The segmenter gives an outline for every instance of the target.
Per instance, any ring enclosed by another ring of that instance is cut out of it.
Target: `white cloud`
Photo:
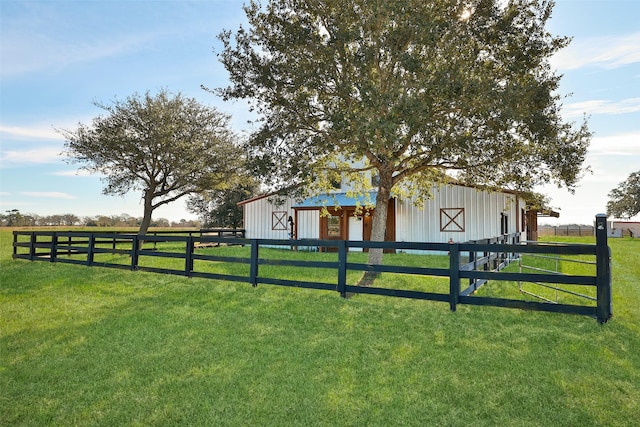
[[[61,154],[60,156],[61,148],[59,147],[50,147],[46,148],[19,151],[13,150],[6,151],[0,155],[0,162],[3,166],[7,164],[29,164],[57,163],[61,161]]]
[[[638,159],[640,165],[640,131],[634,132],[613,135],[603,136],[593,136],[589,150],[591,155],[612,155],[635,156],[639,156]]]
[[[77,170],[71,170],[54,172],[51,174],[57,176],[70,177],[91,177],[102,176],[101,174],[93,173],[90,172],[84,169],[81,169]]]
[[[60,199],[67,199],[71,200],[77,198],[67,193],[59,192],[23,192],[20,194],[25,195],[31,197],[57,198]]]
[[[640,97],[638,98],[629,98],[618,101],[600,100],[594,100],[572,103],[563,106],[563,115],[569,118],[572,117],[580,117],[584,114],[590,115],[601,114],[609,114],[613,115],[640,112]]]
[[[0,126],[0,134],[3,138],[30,139],[47,139],[64,140],[64,137],[52,128],[27,127]]]
[[[563,70],[569,70],[589,66],[593,66],[608,69],[617,68],[626,65],[640,62],[640,31],[632,34],[621,36],[608,36],[587,38],[580,40],[575,40],[566,48],[560,51],[551,58],[551,64],[556,68]]]
[[[15,28],[2,35],[7,38],[3,42],[3,65],[1,72],[3,78],[9,77],[41,70],[60,71],[71,65],[82,63],[91,62],[137,52],[152,44],[160,35],[151,33],[146,34],[142,33],[119,35],[90,40],[61,39],[55,35],[45,33],[25,35],[25,29]]]

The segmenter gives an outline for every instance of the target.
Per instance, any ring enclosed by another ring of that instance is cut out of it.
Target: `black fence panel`
[[[254,286],[263,284],[335,291],[344,297],[350,294],[365,294],[448,302],[453,312],[459,304],[482,305],[595,316],[600,323],[606,322],[612,315],[610,254],[606,232],[606,216],[599,214],[596,218],[596,245],[558,244],[546,244],[534,242],[519,242],[519,235],[507,235],[475,242],[458,243],[383,242],[304,239],[298,240],[244,239],[244,230],[210,230],[203,232],[146,234],[28,231],[14,231],[13,258],[35,261],[60,262],[137,270],[166,274],[249,283]],[[596,288],[596,305],[573,305],[472,295],[489,281],[503,281],[574,285]],[[586,255],[595,257],[596,275],[578,275],[507,272],[500,271],[522,254],[544,254],[541,256]],[[389,265],[376,265],[348,262],[350,248],[366,249],[374,248],[438,252],[448,256],[448,266],[439,268]],[[346,279],[348,271],[391,273],[449,278],[449,288],[447,293],[348,285]],[[275,260],[260,257],[260,246],[289,248],[308,247],[337,249],[337,261],[299,260]],[[280,266],[329,269],[336,271],[336,283],[326,283],[309,280],[294,280],[260,275],[261,266]],[[250,257],[219,256],[194,253],[196,248],[211,245],[241,245],[250,247]],[[237,263],[250,266],[246,275],[194,270],[194,261],[212,264],[221,263]],[[140,258],[147,260],[157,258],[181,260],[180,269],[140,264]],[[126,264],[96,260],[96,254],[127,255],[131,260]],[[157,243],[174,243],[180,248],[172,251],[158,249]]]

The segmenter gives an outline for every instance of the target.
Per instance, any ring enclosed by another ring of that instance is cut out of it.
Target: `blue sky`
[[[42,215],[73,213],[80,216],[103,214],[142,216],[140,194],[132,193],[125,197],[102,195],[100,177],[81,174],[60,156],[64,141],[54,128],[74,129],[79,122],[88,123],[101,111],[93,103],[123,99],[134,93],[155,92],[163,88],[195,98],[232,116],[232,127],[237,131],[247,130],[248,111],[244,103],[226,103],[200,88],[225,86],[228,75],[213,53],[221,48],[216,36],[222,29],[236,29],[244,20],[241,1],[61,1],[0,0],[0,211],[11,209]],[[640,167],[640,0],[558,0],[549,28],[553,34],[573,36],[572,44],[553,59],[552,64],[562,75],[561,94],[573,94],[563,102],[565,119],[580,122],[584,112],[589,116],[589,125],[594,135],[587,161],[594,173],[585,177],[574,195],[549,185],[540,189],[552,197],[552,205],[560,209],[561,219],[543,220],[554,224],[591,223],[596,214],[605,210],[608,192]],[[175,221],[196,217],[186,211],[183,199],[155,211],[155,216]]]

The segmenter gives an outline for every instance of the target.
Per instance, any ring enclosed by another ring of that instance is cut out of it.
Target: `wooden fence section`
[[[597,221],[597,241],[595,245],[520,243],[512,236],[478,242],[456,243],[381,242],[355,241],[246,239],[245,238],[203,235],[146,235],[76,232],[14,231],[13,258],[79,264],[90,266],[94,265],[248,283],[254,286],[265,284],[335,291],[344,297],[348,294],[370,294],[447,302],[453,312],[459,304],[484,305],[594,316],[602,324],[612,316],[610,250],[607,244],[606,217],[598,216]],[[473,295],[475,291],[489,281],[501,281],[575,285],[595,288],[596,304],[573,305]],[[523,254],[543,254],[552,256],[575,255],[595,257],[596,275],[581,275],[505,272],[502,268]],[[349,262],[349,248],[375,248],[437,252],[448,256],[448,266],[438,268],[392,265],[377,265]],[[359,286],[347,284],[347,271],[390,273],[448,278],[449,288],[447,293]],[[309,261],[262,258],[259,249],[264,246],[333,248],[337,250],[337,261]],[[267,265],[331,269],[336,271],[336,281],[332,283],[265,277],[260,274],[261,267]],[[242,245],[250,247],[250,257],[234,257],[197,253],[196,246],[209,244]],[[233,274],[194,269],[195,261],[208,263],[214,268],[216,263],[238,263],[248,265],[248,274]],[[182,269],[140,265],[140,258],[178,258]],[[95,257],[100,254],[126,255],[127,263],[107,262],[96,262]],[[170,252],[156,249],[159,242],[179,245],[182,249]]]

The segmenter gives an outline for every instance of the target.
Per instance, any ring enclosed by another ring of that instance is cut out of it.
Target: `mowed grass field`
[[[11,259],[11,233],[3,230],[0,234],[0,426],[74,425],[349,426],[393,425],[556,426],[636,426],[640,424],[640,239],[611,239],[614,317],[603,326],[590,317],[462,305],[453,314],[446,303],[361,295],[342,300],[337,293],[263,285],[254,288],[246,284],[113,269]],[[510,296],[515,291],[504,285],[482,289],[486,294]],[[591,243],[591,238],[572,238],[572,242]],[[290,268],[285,273],[294,277],[298,273]]]

